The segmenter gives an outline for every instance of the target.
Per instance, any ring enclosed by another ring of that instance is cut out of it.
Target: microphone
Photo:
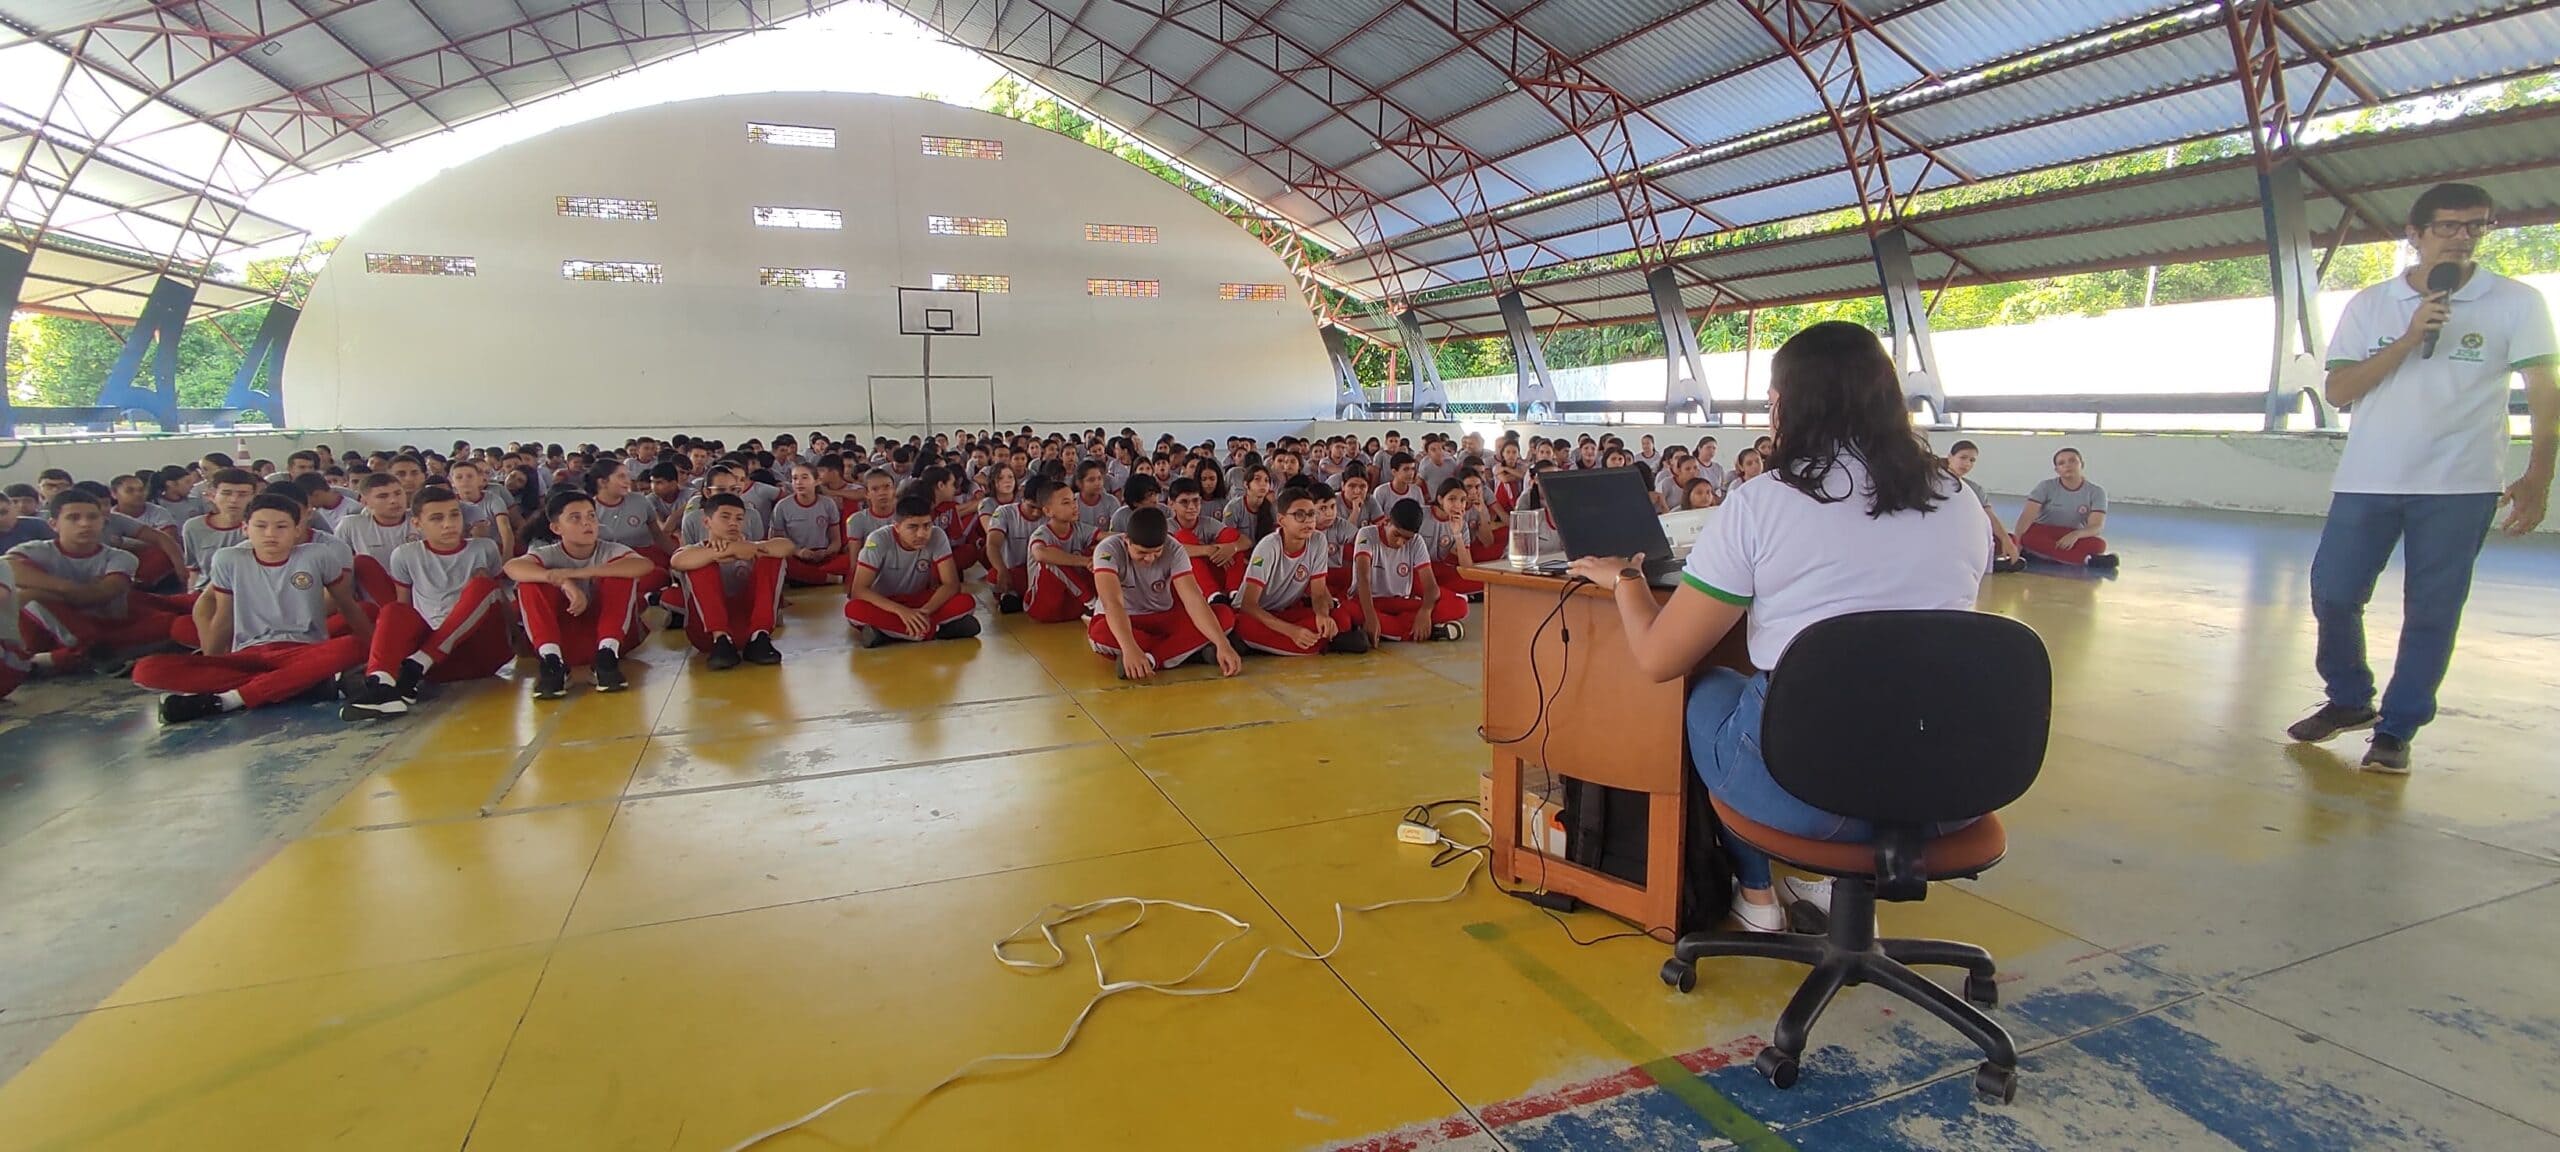
[[[2438,294],[2449,293],[2459,287],[2462,277],[2461,265],[2450,262],[2443,262],[2432,266],[2429,270],[2427,281],[2427,293],[2431,296]],[[2422,342],[2421,359],[2431,359],[2436,349],[2441,328],[2427,332]]]

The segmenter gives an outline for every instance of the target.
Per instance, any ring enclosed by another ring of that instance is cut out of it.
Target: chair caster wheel
[[[1660,977],[1663,983],[1681,993],[1688,993],[1694,990],[1697,978],[1696,965],[1674,958],[1665,962],[1660,972]]]
[[[1800,1073],[1800,1066],[1797,1058],[1786,1054],[1773,1046],[1762,1050],[1755,1060],[1755,1069],[1776,1088],[1783,1090],[1790,1089],[1797,1083]]]
[[[2004,1105],[2013,1104],[2016,1094],[2018,1077],[2015,1067],[2003,1067],[1986,1062],[1978,1067],[1974,1080],[1975,1093],[1987,1100]]]
[[[1998,986],[1993,978],[1977,975],[1972,975],[1967,978],[1963,993],[1964,999],[1982,1007],[1996,1007],[1999,1003]]]

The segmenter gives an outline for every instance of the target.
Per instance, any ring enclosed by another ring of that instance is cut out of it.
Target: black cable
[[[1575,589],[1591,582],[1578,576],[1566,579],[1555,604],[1533,633],[1530,645],[1529,661],[1533,679],[1533,698],[1539,702],[1531,723],[1518,735],[1508,738],[1493,738],[1481,724],[1477,730],[1480,738],[1491,745],[1504,746],[1521,743],[1543,728],[1553,700],[1559,697],[1566,680],[1561,672],[1556,690],[1552,695],[1546,691],[1538,661],[1539,643],[1569,602]],[[1559,634],[1566,648],[1565,661],[1569,669],[1570,632],[1567,624]],[[1541,757],[1545,755],[1545,743],[1542,736]]]

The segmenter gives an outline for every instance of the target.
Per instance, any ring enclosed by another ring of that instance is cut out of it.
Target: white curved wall
[[[864,423],[867,378],[918,374],[920,340],[897,335],[894,288],[927,285],[933,273],[1005,273],[1012,291],[982,297],[986,338],[935,340],[934,376],[992,376],[998,419],[1011,425],[1298,421],[1330,412],[1329,368],[1313,322],[1292,287],[1279,302],[1221,301],[1221,283],[1290,284],[1280,260],[1215,211],[1120,159],[1042,129],[938,102],[868,95],[801,93],[722,97],[635,110],[529,139],[441,175],[379,212],[344,241],[310,299],[286,359],[287,406],[296,427],[362,429],[475,427],[676,430],[716,426],[849,427]],[[367,273],[367,252],[473,256],[471,278]],[[660,262],[663,284],[565,281],[560,262],[569,258]],[[656,200],[656,221],[601,220],[557,215],[561,194]],[[754,205],[830,208],[845,214],[841,231],[757,228]],[[986,423],[984,385],[936,386],[936,422],[946,428]],[[833,127],[833,150],[750,143],[749,121]],[[756,279],[761,266],[844,269],[845,289],[767,288]],[[924,134],[1002,140],[1000,161],[924,156]],[[928,236],[928,214],[1005,218],[1005,238]],[[1086,223],[1155,225],[1161,240],[1151,245],[1086,242]],[[1155,299],[1090,298],[1087,277],[1159,280]],[[883,396],[882,421],[913,419],[910,396]]]

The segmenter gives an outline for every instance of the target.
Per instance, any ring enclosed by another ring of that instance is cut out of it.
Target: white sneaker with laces
[[[1782,904],[1791,901],[1798,901],[1809,904],[1821,911],[1827,916],[1831,908],[1833,881],[1826,879],[1817,881],[1791,877],[1781,877],[1778,881]]]
[[[1749,902],[1737,891],[1733,905],[1733,916],[1745,931],[1761,933],[1783,933],[1789,931],[1789,923],[1784,908],[1777,903],[1757,904]]]

